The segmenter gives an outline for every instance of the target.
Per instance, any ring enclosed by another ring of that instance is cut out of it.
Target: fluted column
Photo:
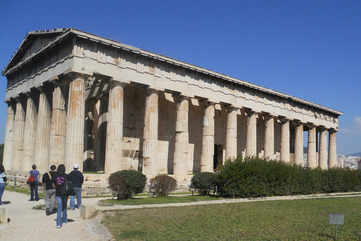
[[[51,113],[51,109],[50,104],[47,97],[44,89],[41,90],[39,97],[38,117],[37,119],[36,136],[35,145],[36,145],[34,162],[37,166],[40,171],[43,172],[48,170],[49,162],[49,151],[50,135]]]
[[[246,156],[249,157],[256,157],[257,153],[257,115],[255,112],[251,111],[249,111],[247,117],[247,131],[246,150]]]
[[[110,174],[119,170],[125,170],[129,168],[127,164],[123,160],[122,150],[123,132],[123,124],[124,102],[124,84],[119,82],[113,82],[112,87],[109,93],[108,111],[107,122],[107,129],[105,161],[105,173]]]
[[[320,143],[319,158],[320,168],[323,169],[327,169],[328,167],[327,149],[327,130],[323,128],[320,131]]]
[[[226,160],[233,160],[237,158],[237,109],[232,107],[231,106],[227,113],[227,117],[226,136]]]
[[[159,95],[157,90],[151,89],[147,89],[147,94],[145,104],[144,131],[143,136],[144,134],[143,151],[143,170],[144,174],[150,177],[156,176],[158,171],[158,164],[156,161],[156,157],[158,138],[158,121],[159,115],[158,117],[159,107]]]
[[[6,128],[4,146],[3,164],[6,170],[11,170],[12,161],[13,153],[14,139],[13,141],[14,136],[15,114],[14,108],[15,109],[14,103],[10,102],[8,102],[7,120],[6,124]]]
[[[214,135],[215,131],[214,126],[215,108],[214,103],[207,103],[205,107],[203,118],[202,137],[202,149],[201,153],[200,170],[202,172],[213,172],[213,166],[214,144]]]
[[[22,170],[23,158],[24,137],[25,117],[25,110],[24,105],[22,102],[23,100],[18,99],[16,103],[15,121],[14,134],[14,140],[13,147],[14,153],[11,168],[14,171],[18,171]]]
[[[264,143],[265,159],[269,159],[267,160],[273,159],[274,155],[274,117],[269,115],[268,114],[265,118],[265,134]]]
[[[24,153],[23,166],[22,170],[27,171],[31,170],[31,167],[34,162],[35,150],[35,140],[36,136],[37,120],[37,110],[36,105],[33,98],[30,93],[27,98],[26,117],[25,123],[24,140]]]
[[[290,124],[289,120],[285,119],[284,119],[282,120],[281,121],[281,143],[280,158],[282,162],[290,162],[290,128],[289,124]]]
[[[82,170],[83,166],[84,152],[84,130],[85,108],[85,96],[84,98],[85,90],[85,77],[81,75],[71,75],[70,78],[73,77],[73,78],[69,85],[68,103],[68,107],[66,121],[66,132],[65,155],[65,163],[67,170],[71,170],[74,164],[76,163],[79,165],[79,169]]]
[[[308,167],[312,168],[316,168],[317,167],[317,163],[316,144],[316,127],[312,125],[308,131],[308,152],[307,156],[308,162]]]
[[[50,142],[49,159],[49,163],[57,165],[65,163],[65,149],[66,127],[66,115],[65,98],[61,86],[57,85],[54,88],[52,102],[52,113],[50,133]]]
[[[297,165],[304,166],[304,157],[303,152],[304,154],[303,148],[304,150],[303,139],[303,125],[302,123],[298,123],[296,124],[295,133],[295,164]]]
[[[177,176],[183,176],[188,174],[192,174],[192,167],[193,167],[192,163],[189,163],[188,156],[189,134],[188,126],[189,112],[189,101],[187,97],[180,96],[177,100],[176,109],[176,122],[175,139],[174,162],[174,174]]]
[[[329,167],[332,168],[337,167],[337,158],[336,141],[336,136],[337,132],[334,130],[330,130],[329,135]]]

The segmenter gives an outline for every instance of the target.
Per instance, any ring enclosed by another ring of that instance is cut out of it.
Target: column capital
[[[339,131],[333,128],[331,128],[330,130],[329,128],[329,133],[337,133]]]

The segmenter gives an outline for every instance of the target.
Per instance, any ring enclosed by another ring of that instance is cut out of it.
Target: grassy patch
[[[99,201],[100,205],[104,204],[123,205],[134,205],[151,204],[155,204],[176,203],[180,203],[191,202],[202,201],[215,200],[220,199],[216,197],[204,196],[200,196],[196,195],[198,196],[178,196],[160,197],[156,197],[134,198],[123,200],[110,199],[102,200]]]
[[[340,198],[305,200],[273,201],[215,205],[183,207],[176,207],[130,210],[107,214],[102,221],[111,232],[116,240],[155,240],[159,241],[166,240],[335,240],[335,226],[328,224],[328,213],[343,213],[345,217],[345,225],[339,228],[337,240],[360,240],[359,233],[361,229],[360,197],[351,197],[349,198]]]
[[[25,194],[30,195],[30,188],[28,187],[19,186],[15,186],[7,185],[5,189],[5,190],[15,192],[21,193]],[[42,193],[42,188],[39,188],[38,190],[39,198],[42,199],[44,198],[44,193]]]

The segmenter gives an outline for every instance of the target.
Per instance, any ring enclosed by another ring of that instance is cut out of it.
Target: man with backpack
[[[56,193],[54,182],[55,182],[56,172],[56,166],[51,164],[50,171],[45,173],[42,178],[42,182],[45,186],[45,196],[46,214],[47,216],[55,212],[55,191]]]
[[[79,167],[77,163],[76,165],[75,163],[73,171],[69,173],[69,179],[71,182],[73,190],[74,193],[72,194],[70,194],[70,209],[80,208],[81,204],[81,198],[82,186],[84,179],[83,174],[79,171]],[[77,201],[77,205],[75,205],[74,195],[76,196]]]

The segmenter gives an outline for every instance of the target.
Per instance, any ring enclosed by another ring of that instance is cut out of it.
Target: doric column
[[[296,123],[295,134],[295,164],[297,165],[304,166],[304,157],[303,152],[304,154],[303,148],[304,150],[303,139],[303,124],[301,123]]]
[[[191,163],[189,163],[188,156],[189,135],[188,130],[189,108],[189,101],[187,97],[181,96],[175,100],[177,101],[176,105],[176,122],[175,139],[174,162],[174,174],[177,176],[182,176],[192,174],[192,167],[193,167]]]
[[[246,139],[247,137],[246,144],[246,156],[249,157],[256,157],[257,155],[257,115],[255,112],[251,111],[249,111],[247,117],[247,134]]]
[[[60,85],[55,84],[54,90],[52,94],[53,95],[52,100],[52,113],[50,133],[50,141],[49,160],[49,164],[54,164],[56,165],[65,163],[65,149],[66,127],[66,113],[65,98],[64,94]]]
[[[159,107],[159,95],[157,90],[151,89],[147,89],[147,94],[145,104],[144,128],[143,157],[143,173],[149,177],[153,177],[157,175],[158,170],[155,153],[157,152],[158,134],[158,121],[159,115],[158,117]]]
[[[14,151],[12,163],[11,168],[14,171],[18,171],[22,170],[23,154],[24,138],[25,116],[25,109],[24,105],[23,100],[19,98],[16,103],[15,123],[14,130],[14,136],[13,151]]]
[[[327,130],[323,128],[320,131],[320,143],[319,158],[320,168],[322,169],[326,169],[328,168],[327,147]]]
[[[264,143],[265,159],[269,159],[267,160],[273,159],[274,155],[274,117],[270,115],[266,115],[268,116],[265,116],[265,134]]]
[[[290,162],[290,123],[288,119],[285,119],[281,120],[281,141],[280,160],[283,162]]]
[[[215,113],[215,108],[214,103],[207,103],[204,110],[203,120],[202,135],[202,149],[201,153],[200,170],[202,172],[213,172],[213,166],[214,144],[214,139],[215,127],[214,123]]]
[[[123,162],[122,148],[123,134],[123,124],[124,102],[124,84],[119,82],[114,81],[111,88],[109,92],[107,123],[106,149],[105,158],[105,173],[110,174],[119,170],[125,170],[129,168],[127,164]]]
[[[226,160],[233,160],[237,158],[237,109],[233,107],[228,108],[227,117],[226,136]]]
[[[338,133],[334,130],[330,130],[329,133],[329,167],[332,168],[337,167],[337,158],[336,141],[336,133]]]
[[[14,103],[10,102],[8,102],[7,120],[6,125],[5,139],[4,143],[5,145],[4,147],[3,164],[6,170],[11,170],[12,161],[13,153],[13,149],[14,143],[13,145],[14,131],[15,113],[14,109],[15,109]]]
[[[34,97],[29,93],[27,97],[26,117],[25,121],[24,142],[24,152],[23,157],[24,155],[22,171],[27,171],[31,170],[31,167],[34,162],[35,150],[36,129],[37,127],[37,111],[36,104],[34,101]]]
[[[317,163],[316,144],[316,127],[314,126],[310,126],[308,132],[308,152],[307,156],[308,162],[308,167],[312,168],[316,168],[317,167]]]
[[[74,74],[69,76],[69,78],[72,78],[69,85],[68,102],[68,107],[66,121],[66,132],[65,155],[65,163],[67,170],[72,170],[73,166],[76,162],[79,166],[80,171],[83,169],[84,149],[84,130],[85,108],[85,77],[79,74]]]
[[[40,171],[43,172],[48,170],[49,162],[49,151],[50,135],[51,113],[51,107],[44,88],[40,89],[39,99],[38,116],[37,120],[36,135],[35,145],[36,145],[34,162],[37,166]]]

